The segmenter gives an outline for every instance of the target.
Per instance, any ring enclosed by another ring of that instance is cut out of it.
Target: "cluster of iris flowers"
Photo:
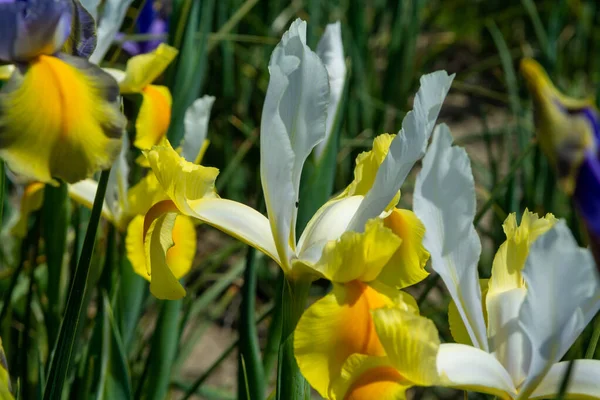
[[[309,157],[320,159],[329,143],[347,75],[339,23],[328,26],[315,52],[306,45],[306,22],[296,19],[273,51],[269,64],[270,79],[263,107],[260,131],[260,171],[267,216],[244,204],[220,197],[214,187],[220,170],[200,164],[209,144],[206,134],[214,98],[206,96],[194,101],[185,114],[185,133],[182,144],[174,149],[165,137],[171,120],[171,97],[168,88],[152,84],[177,55],[177,50],[163,43],[130,58],[125,70],[102,69],[88,59],[97,47],[93,16],[77,0],[0,1],[0,59],[5,82],[0,93],[0,157],[25,184],[19,217],[12,224],[13,235],[25,235],[28,215],[41,206],[45,184],[67,183],[70,197],[91,209],[100,186],[92,177],[95,172],[111,168],[101,215],[126,235],[127,255],[136,273],[148,280],[151,293],[159,299],[176,300],[187,294],[179,279],[189,272],[196,249],[196,222],[207,224],[261,251],[282,268],[293,302],[301,306],[287,308],[293,357],[303,377],[325,399],[403,399],[412,386],[446,386],[517,399],[551,398],[557,395],[568,365],[560,360],[600,308],[600,284],[592,251],[579,247],[565,223],[550,214],[541,217],[526,210],[523,216],[509,215],[503,226],[507,238],[494,255],[491,279],[478,279],[481,243],[474,226],[475,188],[468,155],[453,144],[448,126],[434,124],[453,79],[444,70],[422,76],[412,111],[408,112],[398,133],[376,136],[371,150],[357,156],[353,182],[317,210],[297,238],[298,203],[303,166]],[[595,244],[600,236],[598,144],[600,139],[598,113],[590,102],[570,99],[558,92],[535,60],[523,60],[522,70],[533,96],[537,131],[541,146],[556,167],[564,190],[573,197]],[[420,314],[416,300],[403,289],[425,280],[427,261],[444,282],[452,298],[448,313],[454,343],[441,343],[434,322]],[[120,100],[129,96],[142,96],[132,144],[144,155],[134,161],[146,169],[146,176],[132,188],[128,183],[128,143]],[[600,398],[600,361],[576,360],[565,394],[570,398]],[[414,191],[414,211],[398,208],[401,187],[412,168],[424,155]],[[331,281],[331,291],[304,310],[306,287],[319,278]],[[9,372],[1,368],[0,380],[9,387]],[[37,101],[43,92],[43,108]]]

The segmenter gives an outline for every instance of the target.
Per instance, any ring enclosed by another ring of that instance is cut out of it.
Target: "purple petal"
[[[580,168],[575,189],[574,198],[575,202],[589,229],[600,237],[600,162],[596,153],[589,151],[586,155],[585,159]]]
[[[42,54],[52,54],[58,51],[70,34],[73,3],[69,0],[26,0],[28,1],[9,2],[3,1],[0,5],[0,60],[7,62],[25,62]]]

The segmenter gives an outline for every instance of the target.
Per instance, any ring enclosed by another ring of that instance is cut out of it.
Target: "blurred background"
[[[335,169],[334,194],[351,182],[355,156],[371,147],[373,137],[381,133],[398,133],[422,74],[442,69],[457,74],[438,121],[448,123],[457,144],[465,146],[471,157],[478,195],[477,227],[485,245],[479,275],[488,278],[495,250],[505,240],[501,224],[509,213],[529,209],[540,214],[551,212],[567,221],[582,244],[586,241],[568,198],[557,189],[555,176],[534,141],[531,107],[517,66],[524,55],[539,60],[560,89],[575,97],[594,96],[600,77],[600,4],[595,0],[364,0],[175,0],[169,1],[133,0],[119,35],[101,66],[123,68],[129,58],[159,40],[179,48],[179,55],[158,82],[170,87],[173,97],[173,120],[181,116],[191,102],[205,93],[216,97],[207,134],[211,144],[202,163],[222,170],[216,185],[221,196],[262,208],[258,140],[262,107],[269,78],[267,67],[271,52],[291,22],[298,17],[308,21],[308,44],[314,49],[327,24],[340,20],[349,75],[346,88]],[[244,266],[252,256],[258,262],[255,312],[264,368],[273,376],[277,352],[270,316],[278,289],[279,269],[242,245],[208,226],[198,227],[198,251],[192,272],[186,276],[187,297],[179,302],[162,303],[147,293],[147,284],[136,275],[128,278],[141,288],[141,311],[130,314],[119,312],[113,318],[133,325],[132,337],[122,346],[111,346],[110,328],[97,322],[114,315],[99,312],[100,304],[114,297],[134,295],[121,284],[121,292],[92,290],[83,318],[82,334],[92,342],[80,343],[70,398],[89,398],[86,388],[104,378],[96,374],[102,362],[109,362],[115,376],[126,362],[134,398],[166,398],[161,388],[168,388],[167,398],[235,399],[239,368],[236,351]],[[34,254],[4,234],[1,256],[0,296],[4,305],[0,319],[3,342],[14,344],[5,348],[11,372],[28,374],[30,383],[42,380],[44,360],[48,357],[47,334],[48,290],[44,268],[35,269],[36,289],[32,289],[33,265],[44,265],[46,255],[42,249]],[[418,299],[423,314],[435,321],[443,341],[452,341],[447,322],[448,296],[440,279],[429,278],[409,291]],[[96,248],[101,249],[92,261],[100,284],[111,267],[126,268],[127,260],[116,256],[120,249],[107,249],[108,230],[99,236]],[[69,243],[81,241],[90,211],[69,204],[70,232]],[[412,389],[413,398],[463,399],[465,393],[446,389]],[[401,206],[410,209],[415,170],[402,188]],[[591,332],[585,332],[566,357],[581,357]],[[329,289],[326,283],[312,286],[315,299]],[[180,139],[181,130],[173,123],[168,138]],[[4,211],[9,216],[15,199],[7,198]],[[136,104],[125,104],[127,113],[135,113]],[[132,171],[132,182],[140,178],[140,169]],[[119,362],[110,361],[117,350]],[[486,398],[472,393],[469,398]]]

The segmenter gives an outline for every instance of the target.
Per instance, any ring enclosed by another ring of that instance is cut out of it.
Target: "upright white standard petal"
[[[457,307],[474,346],[488,352],[488,346],[477,267],[481,249],[481,243],[473,225],[476,205],[474,182],[469,159],[464,149],[452,146],[452,139],[449,129],[446,125],[439,125],[429,149],[423,161],[423,167],[417,178],[414,193],[413,210],[425,227],[426,231],[423,243],[431,255],[432,268],[442,277]]]
[[[600,376],[600,360],[576,360],[571,374],[565,395],[566,398],[596,399],[600,398],[600,386],[599,382]],[[567,370],[569,362],[561,362],[553,365],[542,381],[531,394],[530,399],[542,399],[557,398],[561,384]]]
[[[97,26],[97,43],[94,51],[91,55],[89,59],[92,63],[99,64],[104,57],[119,30],[123,22],[126,13],[133,0],[108,0],[104,1],[101,10],[97,2],[90,1],[89,8],[85,7],[95,18]],[[97,7],[95,11],[89,9],[93,7],[93,3],[96,3]]]
[[[420,80],[421,86],[415,97],[413,110],[408,113],[403,121],[401,130],[391,143],[387,156],[379,168],[373,185],[367,194],[350,225],[351,230],[361,232],[364,228],[366,221],[379,215],[389,204],[397,193],[408,174],[414,165],[423,155],[443,102],[454,78],[454,74],[449,76],[445,71],[436,71],[436,72],[422,76]]]
[[[580,249],[564,221],[559,221],[554,228],[539,238],[531,247],[523,272],[527,287],[527,294],[520,311],[519,322],[532,345],[532,355],[527,377],[520,390],[519,398],[527,398],[542,380],[553,364],[561,358],[598,310],[598,299],[600,299],[600,285],[593,257],[587,249]]]
[[[329,103],[327,112],[326,129],[326,134],[325,139],[316,145],[313,154],[316,159],[320,159],[331,137],[337,115],[339,111],[340,102],[343,94],[347,71],[344,54],[340,21],[332,24],[328,24],[325,31],[318,44],[316,53],[325,65],[328,74],[330,89]]]
[[[291,26],[273,52],[269,65],[270,79],[263,109],[261,124],[261,178],[268,216],[284,271],[291,269],[289,261],[295,249],[295,226],[300,179],[304,162],[316,144],[325,138],[325,128],[329,90],[327,71],[317,55],[306,44],[306,23],[298,19]]]
[[[206,140],[211,110],[216,97],[206,95],[195,100],[190,107],[186,110],[184,119],[185,131],[183,141],[181,154],[187,161],[196,162],[205,140]]]

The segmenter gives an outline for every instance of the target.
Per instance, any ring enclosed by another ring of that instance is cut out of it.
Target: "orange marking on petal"
[[[171,106],[170,99],[166,98],[164,94],[158,89],[152,85],[148,85],[143,90],[144,95],[147,96],[147,100],[151,100],[152,115],[154,130],[152,133],[155,135],[154,140],[154,144],[158,144],[168,131],[171,117]]]
[[[371,369],[361,375],[351,387],[344,399],[347,400],[361,400],[384,399],[388,399],[397,398],[392,394],[399,392],[403,392],[404,388],[401,384],[403,379],[400,373],[392,367],[380,367]]]

